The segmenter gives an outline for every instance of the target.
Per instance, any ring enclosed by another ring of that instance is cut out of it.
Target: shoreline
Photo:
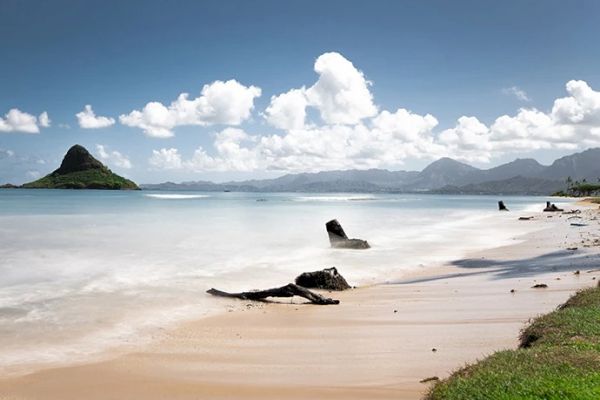
[[[303,398],[316,396],[334,398],[396,398],[417,399],[428,388],[420,380],[434,375],[444,378],[454,369],[496,350],[515,347],[519,330],[528,319],[540,313],[549,311],[563,301],[575,290],[595,283],[592,277],[600,276],[598,272],[588,274],[584,269],[598,262],[598,248],[573,251],[563,250],[580,240],[581,229],[574,230],[541,213],[536,213],[536,223],[543,225],[543,229],[519,238],[518,243],[475,253],[465,260],[457,260],[439,268],[416,270],[400,281],[364,287],[331,295],[343,302],[338,306],[315,306],[292,304],[232,302],[240,310],[184,323],[161,334],[159,339],[132,353],[120,354],[104,361],[93,361],[65,367],[46,368],[28,375],[0,378],[0,398],[165,398]],[[532,283],[544,280],[549,289],[531,289]],[[102,387],[100,393],[90,395],[89,387]],[[574,269],[582,269],[580,276],[571,274]],[[595,215],[593,210],[585,210],[586,214]]]

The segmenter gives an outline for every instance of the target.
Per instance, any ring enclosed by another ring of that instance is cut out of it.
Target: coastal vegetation
[[[476,363],[465,367],[455,372],[447,379],[436,384],[426,396],[427,400],[482,399],[509,400],[521,399],[534,400],[564,400],[568,399],[589,400],[600,398],[600,286],[580,291],[555,311],[534,319],[531,324],[522,331],[520,349],[500,351]]]
[[[588,182],[585,178],[580,181],[574,180],[569,176],[566,180],[566,191],[560,191],[553,194],[557,196],[582,197],[588,197],[596,195],[600,195],[600,177],[597,183]]]

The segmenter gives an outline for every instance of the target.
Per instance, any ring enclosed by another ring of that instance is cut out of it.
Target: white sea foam
[[[309,201],[313,202],[314,201],[330,202],[347,201],[367,201],[376,200],[377,197],[370,195],[338,195],[334,196],[300,196],[293,199],[295,201],[305,202]]]
[[[197,199],[202,198],[206,198],[210,197],[209,195],[199,194],[144,194],[145,197],[148,197],[157,199],[176,200]]]

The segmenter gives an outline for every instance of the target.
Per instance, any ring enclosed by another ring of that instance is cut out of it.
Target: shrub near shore
[[[497,352],[483,360],[456,371],[447,379],[436,384],[426,396],[425,400],[476,400],[514,400],[518,399],[539,400],[595,400],[600,399],[600,287],[584,289],[573,296],[555,311],[535,319],[521,334],[521,345],[519,349]]]

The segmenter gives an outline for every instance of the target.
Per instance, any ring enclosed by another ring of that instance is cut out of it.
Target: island
[[[52,189],[93,189],[116,190],[140,190],[137,184],[112,172],[109,168],[96,159],[82,145],[74,145],[67,152],[62,161],[60,167],[53,172],[35,181],[23,184],[21,188]]]

